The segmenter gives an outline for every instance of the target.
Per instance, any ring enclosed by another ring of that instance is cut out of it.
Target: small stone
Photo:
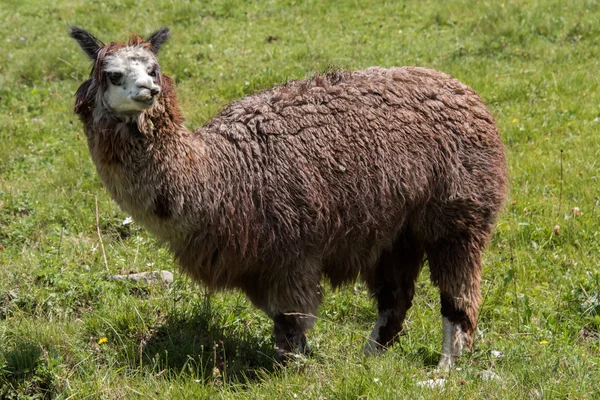
[[[164,270],[159,271],[151,271],[139,273],[135,273],[123,275],[115,275],[111,276],[112,280],[126,281],[128,280],[136,282],[140,282],[143,281],[149,284],[153,284],[161,282],[164,283],[172,283],[174,278],[172,272]]]
[[[491,352],[491,356],[495,358],[501,358],[503,355],[503,353],[497,350],[492,350]]]
[[[500,382],[502,381],[501,377],[494,372],[489,370],[484,370],[479,373],[479,374],[482,380],[485,381],[496,381]]]
[[[440,388],[444,387],[446,383],[446,379],[430,379],[425,381],[417,382],[417,386],[421,387],[432,388],[430,389],[436,388]]]

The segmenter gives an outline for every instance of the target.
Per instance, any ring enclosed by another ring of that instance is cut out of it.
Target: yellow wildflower
[[[108,342],[108,338],[107,337],[103,337],[98,340],[98,345],[101,345]]]
[[[518,119],[516,118],[515,117],[512,121],[512,123],[514,123],[518,122]]]
[[[540,341],[540,343],[541,345],[545,345],[549,343],[547,340],[544,340]]]

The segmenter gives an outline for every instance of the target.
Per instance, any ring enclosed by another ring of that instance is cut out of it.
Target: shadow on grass
[[[47,371],[43,364],[44,353],[39,344],[27,341],[16,342],[13,348],[7,351],[0,353],[0,398],[34,398],[49,399],[54,397],[56,392],[56,387],[53,374]]]
[[[204,305],[192,314],[176,311],[168,316],[164,323],[155,329],[150,337],[142,343],[142,358],[145,365],[153,368],[155,373],[165,373],[169,376],[177,376],[187,374],[206,383],[212,383],[216,380],[224,380],[237,383],[251,382],[274,372],[277,368],[274,358],[275,354],[270,336],[262,336],[246,328],[241,321],[239,324],[223,324],[219,319],[218,311],[211,309],[210,305]]]
[[[418,359],[423,361],[423,366],[427,368],[436,367],[438,363],[440,356],[440,352],[432,351],[429,347],[422,346],[417,349],[417,359]]]

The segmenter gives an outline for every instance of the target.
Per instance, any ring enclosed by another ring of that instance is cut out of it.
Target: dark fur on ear
[[[81,85],[77,91],[75,95],[76,99],[74,107],[74,112],[80,116],[82,120],[86,123],[91,120],[92,116],[95,99],[98,87],[94,79],[90,78]]]
[[[69,35],[78,42],[82,50],[94,61],[100,48],[104,47],[104,43],[92,35],[88,32],[80,28],[73,26],[71,26],[69,30]]]
[[[151,45],[151,49],[153,53],[157,54],[160,48],[170,37],[170,29],[166,27],[162,27],[151,35],[148,41]]]

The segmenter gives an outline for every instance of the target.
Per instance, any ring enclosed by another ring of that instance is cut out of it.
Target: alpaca
[[[77,90],[74,110],[83,123],[91,155],[104,186],[122,209],[168,245],[184,272],[213,289],[239,289],[274,321],[275,351],[281,361],[294,352],[306,352],[306,334],[313,325],[322,296],[320,282],[324,277],[335,287],[361,278],[377,302],[378,320],[364,347],[365,354],[376,354],[395,342],[413,298],[416,279],[427,255],[431,279],[440,290],[443,338],[439,368],[448,370],[463,350],[471,348],[480,302],[481,255],[506,196],[507,174],[504,148],[492,117],[474,90],[441,72],[412,67],[333,72],[306,80],[292,81],[233,102],[196,132],[185,128],[171,78],[160,71],[156,55],[171,33],[164,27],[145,39],[133,34],[128,42],[104,44],[82,28],[71,27],[70,34],[93,62],[91,76]]]

